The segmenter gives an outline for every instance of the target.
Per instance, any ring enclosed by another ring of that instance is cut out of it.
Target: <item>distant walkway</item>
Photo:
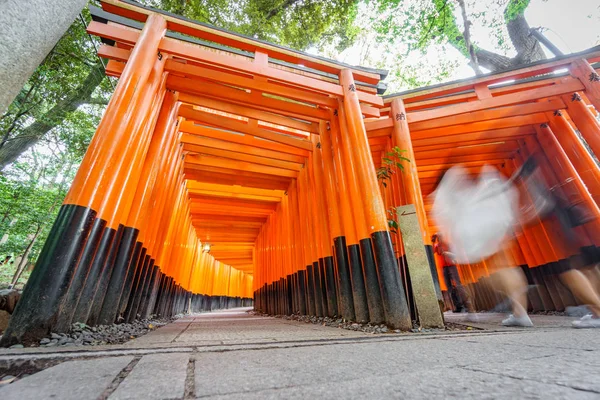
[[[395,334],[375,335],[279,319],[253,316],[246,313],[247,308],[186,317],[126,344],[73,350],[59,349],[0,350],[0,362],[18,358],[62,357],[69,360],[0,389],[0,399],[181,399],[204,398],[226,399],[387,398],[553,398],[600,399],[600,333],[596,330],[575,330],[567,327],[571,319],[563,317],[534,316],[534,322],[542,327],[534,329],[501,329],[494,331],[477,330],[427,334]],[[498,328],[494,321],[501,315],[481,314],[486,320],[477,326]],[[456,322],[465,316],[449,314],[448,318]]]

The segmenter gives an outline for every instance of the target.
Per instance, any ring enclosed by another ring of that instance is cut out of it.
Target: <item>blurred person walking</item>
[[[549,188],[538,167],[538,155],[532,155],[524,164],[520,173],[520,177],[533,200],[533,206],[537,209],[537,213],[542,220],[553,218],[557,220],[561,228],[561,234],[569,254],[576,254],[565,263],[559,263],[559,269],[549,273],[555,273],[580,303],[586,305],[591,313],[572,323],[574,328],[600,328],[600,297],[593,283],[597,275],[596,260],[586,260],[583,249],[583,239],[576,228],[594,220],[596,216],[581,202],[569,202],[563,195],[559,186]],[[543,210],[539,210],[540,203],[544,205]]]

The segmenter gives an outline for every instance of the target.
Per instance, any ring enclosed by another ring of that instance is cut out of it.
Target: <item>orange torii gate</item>
[[[600,59],[600,48],[498,74],[382,97],[377,96],[385,71],[350,66],[235,34],[124,0],[101,0],[102,9],[90,7],[93,19],[87,31],[103,39],[98,55],[109,60],[106,72],[120,80],[1,343],[29,342],[52,331],[66,331],[74,321],[95,325],[143,317],[254,304],[256,309],[272,314],[338,315],[350,321],[386,323],[395,328],[410,330],[415,313],[410,282],[400,234],[389,234],[388,209],[414,203],[438,296],[442,299],[429,237],[435,230],[427,198],[445,169],[460,162],[474,173],[484,164],[496,165],[509,175],[530,153],[541,149],[547,158],[542,170],[551,183],[573,182],[567,193],[583,199],[600,217],[598,167],[575,133],[577,127],[596,154],[600,154],[599,127],[593,108],[600,109],[599,76],[590,64]],[[525,267],[540,289],[533,307],[556,310],[568,302],[539,272],[568,257],[551,222],[545,222],[520,234],[507,255],[514,264]],[[483,284],[495,267],[484,263],[460,267],[464,280],[472,285],[480,308],[494,306],[494,294]],[[403,174],[394,174],[385,187],[377,181],[376,169],[395,146],[408,151]],[[589,238],[590,252],[598,248],[598,221],[582,227]],[[569,68],[569,74],[548,74],[560,68]]]

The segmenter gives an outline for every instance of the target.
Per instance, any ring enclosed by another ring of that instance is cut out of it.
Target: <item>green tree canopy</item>
[[[338,50],[342,50],[352,44],[357,33],[354,23],[356,16],[358,0],[242,0],[234,2],[222,0],[145,0],[144,3],[158,8],[255,38],[291,47],[298,50],[304,50],[310,47],[320,47],[326,44],[333,44]]]

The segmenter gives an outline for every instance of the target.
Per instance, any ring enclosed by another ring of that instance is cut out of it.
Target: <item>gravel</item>
[[[40,340],[40,347],[73,346],[90,346],[123,343],[152,331],[172,321],[174,319],[149,319],[147,320],[134,321],[133,323],[126,323],[107,325],[103,325],[91,327],[83,323],[74,323],[68,333],[57,333],[53,332],[47,337]]]
[[[257,312],[252,310],[247,312],[252,315],[263,316],[269,316],[282,319],[291,320],[331,327],[356,331],[360,331],[373,334],[391,334],[408,333],[396,330],[390,328],[384,324],[376,324],[366,323],[362,324],[351,321],[346,321],[341,318],[321,317],[292,314],[294,315],[278,315],[274,316]],[[468,330],[470,327],[446,322],[446,329],[426,329],[422,328],[413,321],[413,326],[412,333],[424,333],[450,331],[457,331]]]

